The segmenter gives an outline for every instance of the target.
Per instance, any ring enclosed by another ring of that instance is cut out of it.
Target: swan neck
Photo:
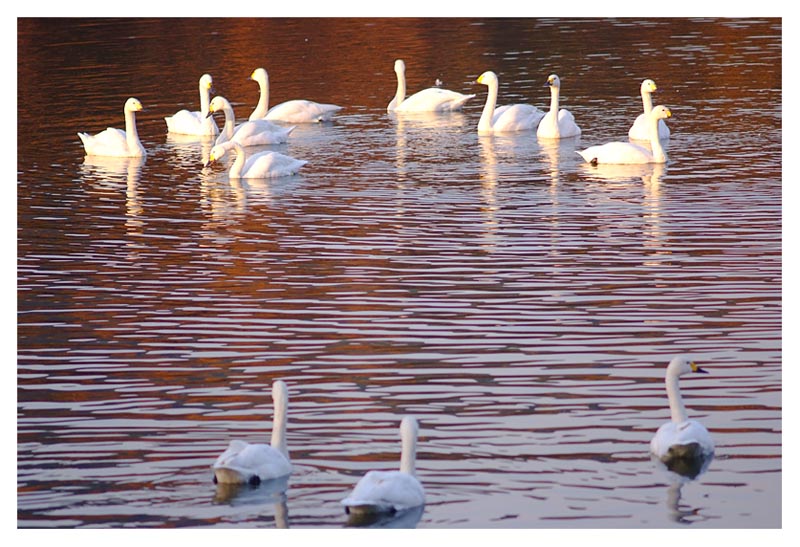
[[[678,382],[679,378],[677,374],[675,374],[668,370],[666,377],[666,388],[668,396],[671,415],[671,420],[676,423],[680,423],[684,422],[688,419],[681,395]]]
[[[229,178],[240,178],[241,173],[245,162],[245,155],[244,150],[240,144],[234,141],[230,141],[232,147],[236,153],[236,157],[229,172]],[[274,427],[273,432],[272,444],[275,445],[275,437],[279,422],[278,418],[280,405],[276,404],[275,413],[276,417],[275,419],[276,427]],[[283,423],[285,431],[285,417]]]
[[[406,82],[404,73],[401,71],[396,71],[397,79],[397,86],[395,98],[395,108],[399,107],[402,102],[404,101],[406,93]]]
[[[199,89],[201,113],[201,117],[205,118],[209,112],[210,102],[210,90],[204,84],[204,82],[201,82]]]
[[[225,120],[223,131],[224,136],[226,141],[232,140],[234,134],[235,116],[232,107],[229,103],[226,103],[223,108]]]
[[[498,92],[498,85],[496,81],[490,81],[488,84],[488,92],[487,97],[478,126],[479,131],[491,130]]]
[[[411,475],[415,475],[416,443],[416,435],[409,431],[403,430],[402,447],[400,467],[400,471]]]
[[[256,108],[250,117],[250,120],[265,118],[268,112],[269,98],[269,84],[268,77],[266,74],[263,79],[258,80],[260,91],[259,101],[258,102]]]
[[[650,116],[650,138],[651,148],[654,159],[657,163],[665,163],[667,159],[666,153],[659,137],[659,125],[660,119]]]
[[[652,101],[652,97],[650,92],[646,90],[642,90],[641,94],[642,98],[643,108],[645,115],[649,115],[653,108]]]
[[[286,405],[286,401],[283,397],[279,397],[275,402],[273,428],[271,438],[271,446],[283,454],[289,460],[289,456],[286,441],[287,418]],[[237,161],[244,156],[237,151]]]
[[[559,88],[555,86],[550,87],[551,96],[550,107],[550,111],[556,115],[558,114],[559,104]]]
[[[135,112],[126,108],[124,112],[125,116],[126,138],[128,147],[130,151],[139,151],[139,155],[143,155],[143,147],[139,139],[138,133],[135,120]]]

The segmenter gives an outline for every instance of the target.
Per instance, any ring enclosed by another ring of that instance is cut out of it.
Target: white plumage
[[[270,151],[264,151],[248,156],[242,146],[237,141],[230,141],[219,145],[215,145],[210,152],[209,164],[219,160],[226,155],[229,150],[234,149],[236,153],[236,157],[229,171],[229,178],[234,179],[266,179],[296,174],[307,162],[278,152]]]
[[[146,152],[139,139],[135,119],[135,113],[143,109],[141,102],[135,98],[128,98],[124,106],[125,130],[109,128],[95,135],[90,135],[86,133],[77,133],[84,146],[86,155],[91,156],[126,157],[146,157]]]
[[[259,84],[260,92],[259,102],[248,120],[253,121],[263,119],[288,123],[316,123],[330,120],[343,107],[333,104],[319,103],[309,100],[299,99],[283,102],[269,109],[269,80],[267,71],[263,68],[257,68],[251,74],[250,78]]]
[[[213,119],[208,117],[210,98],[210,91],[213,84],[212,77],[208,74],[203,74],[199,81],[200,107],[200,111],[190,111],[187,109],[183,109],[177,112],[172,116],[164,118],[170,133],[188,135],[213,136],[217,135],[219,131],[217,126]]]
[[[641,84],[640,89],[643,106],[643,113],[638,115],[633,125],[629,130],[629,138],[633,140],[650,141],[650,129],[648,121],[648,116],[653,108],[651,94],[657,90],[655,82],[651,79],[645,79]],[[658,133],[660,139],[668,139],[670,136],[670,129],[663,120],[659,120],[658,125]]]
[[[581,135],[581,130],[574,121],[574,117],[570,111],[566,109],[559,109],[560,83],[559,77],[552,73],[544,85],[550,88],[551,96],[551,104],[550,109],[545,115],[539,123],[537,130],[537,137],[542,138],[558,139],[563,138],[576,137]]]
[[[667,155],[658,136],[657,121],[671,117],[671,111],[663,105],[659,105],[652,110],[649,116],[651,150],[637,144],[628,142],[612,142],[590,147],[582,151],[575,151],[591,164],[634,164],[667,163]]]
[[[346,507],[347,512],[380,513],[398,512],[424,505],[425,501],[424,489],[415,475],[416,446],[418,427],[415,418],[411,416],[407,416],[402,419],[400,430],[402,442],[402,451],[399,471],[370,471],[363,476],[349,495],[340,502]]]
[[[214,481],[220,483],[244,483],[257,484],[261,482],[286,476],[290,474],[292,469],[286,444],[286,434],[288,398],[288,390],[284,382],[277,379],[273,384],[272,391],[274,406],[274,417],[271,444],[252,444],[239,440],[231,441],[229,447],[220,455],[212,466],[215,476]]]
[[[211,102],[209,109],[209,116],[215,112],[222,110],[225,116],[225,122],[224,127],[215,141],[216,146],[232,140],[243,146],[254,146],[274,144],[278,144],[286,142],[290,133],[294,130],[295,126],[286,127],[264,120],[247,121],[235,126],[235,117],[233,109],[229,101],[223,97],[217,95]]]
[[[478,124],[478,134],[485,134],[505,132],[534,131],[545,114],[534,106],[526,104],[515,104],[496,107],[499,83],[497,75],[491,71],[486,71],[477,78],[477,83],[488,86],[488,92],[487,99]]]
[[[397,88],[395,96],[387,106],[387,112],[444,112],[460,110],[467,101],[476,96],[472,94],[468,95],[437,87],[426,88],[406,98],[405,62],[399,59],[395,61],[394,69],[397,77]]]

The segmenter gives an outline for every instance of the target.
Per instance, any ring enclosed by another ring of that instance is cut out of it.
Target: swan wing
[[[319,103],[307,100],[291,100],[277,105],[271,108],[264,119],[274,121],[278,121],[290,123],[315,123],[325,121],[329,121],[335,113],[342,109],[339,105]]]
[[[177,112],[172,117],[165,117],[166,124],[170,133],[193,135],[217,135],[219,131],[217,126],[212,117],[204,117],[200,112],[183,109]]]
[[[285,476],[291,473],[291,463],[285,458],[281,452],[266,444],[252,444],[241,441],[233,440],[229,446],[217,459],[212,467],[219,482],[247,482],[253,477],[257,477],[263,481]]]
[[[272,178],[296,174],[308,161],[303,160],[299,160],[287,155],[276,152],[267,151],[249,156],[246,161],[242,171],[242,178]]]
[[[641,164],[652,163],[654,160],[652,153],[645,148],[632,143],[620,142],[612,142],[601,145],[593,146],[581,151],[577,151],[583,158],[587,162],[595,164],[599,163],[604,164]]]
[[[510,105],[506,105],[496,108],[492,120],[492,126],[494,131],[499,132],[523,131],[536,129],[539,123],[545,115],[544,113],[534,106],[525,104],[514,104]]]
[[[417,478],[410,474],[398,471],[370,471],[359,481],[349,496],[340,502],[347,507],[369,507],[376,512],[391,511],[400,511],[425,504],[424,490]]]
[[[253,146],[271,144],[277,144],[285,142],[294,127],[283,127],[264,119],[244,122],[235,128],[232,140],[234,140],[243,146]]]
[[[650,131],[647,118],[645,114],[640,114],[636,119],[634,123],[629,130],[628,137],[633,140],[650,142]],[[666,124],[663,119],[659,119],[658,125],[659,137],[662,140],[670,138],[671,133],[669,128]]]
[[[712,439],[706,428],[699,422],[692,420],[688,420],[681,423],[667,422],[660,427],[651,441],[651,452],[661,459],[667,455],[672,447],[688,445],[696,443],[701,449],[704,454],[709,455],[714,453],[714,444]]]
[[[399,112],[422,111],[450,111],[459,110],[467,101],[476,96],[473,94],[467,95],[441,88],[431,87],[420,91],[404,99],[401,103],[395,110]],[[388,107],[391,109],[392,102]]]
[[[85,151],[87,155],[113,156],[128,156],[129,154],[126,131],[114,128],[108,128],[103,131],[95,135],[91,135],[84,133],[78,133],[84,145]]]

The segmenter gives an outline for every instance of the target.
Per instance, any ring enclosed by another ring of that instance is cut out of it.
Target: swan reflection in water
[[[390,514],[354,512],[350,513],[345,527],[383,528],[400,529],[408,529],[415,528],[422,516],[425,506],[423,505]]]
[[[281,478],[261,482],[257,487],[249,484],[223,483],[217,483],[215,492],[212,502],[219,505],[228,505],[232,507],[267,505],[274,505],[275,524],[277,528],[289,528],[287,499],[286,492],[288,488],[289,475]]]
[[[693,508],[685,504],[681,505],[682,490],[683,486],[692,482],[705,473],[714,457],[712,453],[708,456],[688,459],[684,458],[677,458],[664,463],[654,455],[650,456],[668,482],[667,497],[668,517],[674,522],[688,525],[705,518],[699,514],[700,508]]]
[[[101,187],[114,191],[124,182],[125,186],[126,224],[128,233],[132,235],[140,234],[144,223],[141,217],[144,212],[138,190],[138,185],[141,178],[142,167],[145,163],[145,157],[124,157],[96,156],[86,155],[80,169],[83,177],[94,178]]]

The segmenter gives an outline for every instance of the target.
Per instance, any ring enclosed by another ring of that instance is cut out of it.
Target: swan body
[[[425,499],[424,489],[415,475],[416,443],[418,428],[415,418],[411,416],[407,416],[402,419],[400,428],[402,443],[400,471],[369,471],[360,479],[351,493],[341,501],[348,513],[393,513],[424,505]]]
[[[210,152],[209,163],[217,161],[226,155],[230,149],[234,149],[236,153],[236,158],[229,172],[229,178],[234,179],[261,179],[274,178],[296,174],[308,162],[304,160],[299,160],[287,155],[272,151],[263,151],[248,157],[243,148],[237,141],[230,141],[219,145],[214,146]]]
[[[651,94],[657,90],[655,82],[650,79],[645,79],[641,84],[640,88],[644,112],[638,116],[629,131],[629,138],[633,140],[650,141],[650,132],[648,122],[648,115],[653,109]],[[658,125],[658,133],[661,140],[670,138],[670,131],[664,120],[659,120]]]
[[[86,133],[77,133],[84,146],[86,155],[91,156],[126,157],[146,157],[146,152],[139,139],[135,121],[135,113],[143,109],[141,102],[135,98],[129,98],[124,105],[125,130],[109,128],[95,135],[90,135]]]
[[[460,110],[467,101],[476,96],[472,94],[463,94],[438,87],[426,88],[406,98],[405,62],[399,59],[395,61],[394,69],[397,77],[397,88],[395,96],[387,106],[387,112],[446,112]]]
[[[565,109],[559,109],[560,80],[557,75],[551,74],[544,86],[550,87],[551,97],[551,104],[550,109],[545,115],[540,122],[537,129],[537,137],[555,139],[574,137],[581,135],[581,130],[575,122],[574,117],[571,112]]]
[[[681,355],[675,357],[667,367],[665,380],[671,415],[671,421],[664,424],[658,429],[650,444],[650,451],[664,463],[677,459],[687,459],[692,460],[709,458],[714,452],[714,443],[706,428],[700,422],[689,420],[681,396],[678,382],[681,375],[692,373],[707,373],[687,357]]]
[[[274,404],[274,420],[271,440],[271,444],[252,444],[239,440],[232,440],[228,448],[217,458],[212,467],[214,471],[214,481],[218,483],[243,483],[258,484],[263,481],[275,479],[291,474],[292,468],[286,443],[286,413],[288,405],[288,389],[283,381],[278,380],[273,383],[272,392]]]
[[[256,146],[282,143],[286,142],[289,135],[295,128],[295,126],[286,127],[264,120],[247,121],[235,126],[235,117],[232,106],[224,97],[216,96],[210,104],[208,117],[215,112],[222,110],[225,116],[225,122],[224,127],[215,141],[216,146],[232,140],[243,146]]]
[[[334,114],[343,108],[339,105],[320,103],[302,99],[286,101],[269,109],[269,81],[267,71],[263,68],[256,68],[249,78],[259,83],[260,93],[259,102],[248,120],[253,121],[262,119],[290,123],[316,123],[326,121],[330,121]]]
[[[218,128],[213,119],[208,117],[210,98],[210,91],[213,83],[212,78],[209,74],[203,74],[199,81],[199,88],[201,111],[190,111],[186,109],[180,110],[170,117],[165,117],[166,124],[170,133],[189,135],[212,136],[216,136],[219,132]]]
[[[671,117],[671,111],[663,105],[659,105],[652,110],[649,116],[651,150],[637,144],[628,142],[612,142],[590,147],[582,151],[577,151],[585,161],[594,164],[646,164],[651,163],[662,164],[667,162],[667,157],[658,135],[657,121]]]
[[[525,104],[515,104],[496,107],[499,81],[495,73],[491,71],[486,71],[477,78],[477,83],[489,86],[487,99],[478,124],[478,134],[488,134],[500,132],[510,132],[534,130],[538,125],[544,116],[544,113],[534,106]]]

